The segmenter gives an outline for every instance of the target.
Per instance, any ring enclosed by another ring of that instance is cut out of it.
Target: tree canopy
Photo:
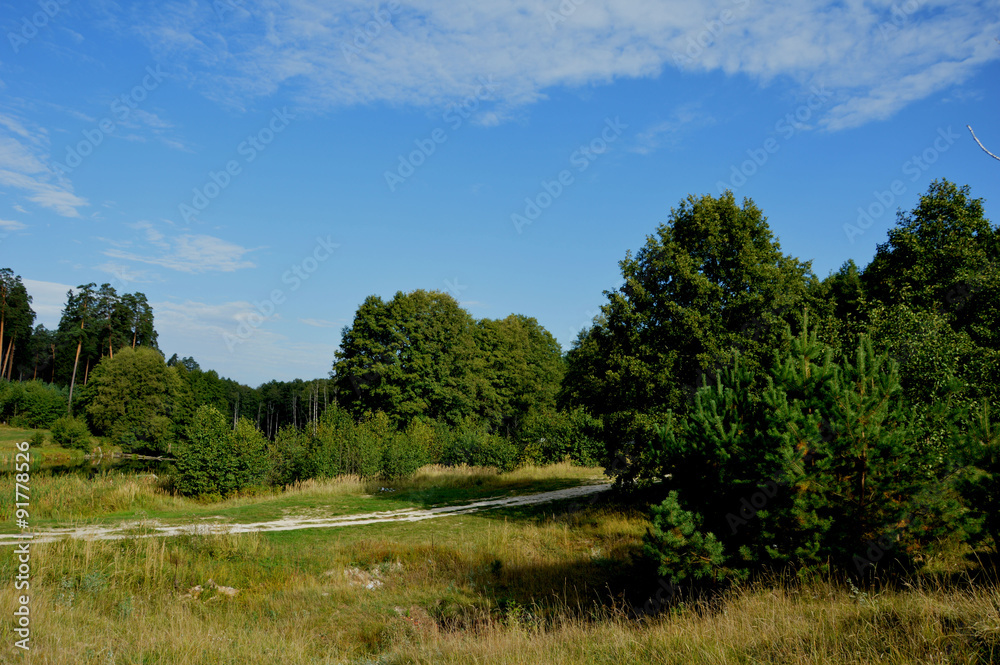
[[[468,418],[482,419],[494,430],[514,430],[530,409],[553,408],[562,374],[561,350],[555,338],[532,318],[515,314],[499,320],[476,320],[452,297],[444,292],[419,290],[409,293],[399,292],[387,303],[378,296],[369,296],[360,306],[350,327],[345,327],[331,375],[338,385],[338,400],[358,417],[365,412],[384,411],[398,424],[405,424],[418,417],[454,424]]]

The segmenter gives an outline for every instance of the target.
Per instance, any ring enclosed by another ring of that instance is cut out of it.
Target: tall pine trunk
[[[78,366],[78,362],[82,347],[82,337],[78,342],[78,346],[75,357],[68,399],[68,410],[70,415],[72,415],[72,399]],[[81,321],[81,331],[83,326]]]
[[[13,364],[13,354],[16,347],[14,343],[14,338],[12,337],[10,346],[6,360],[7,372],[7,378],[9,382],[12,378]]]

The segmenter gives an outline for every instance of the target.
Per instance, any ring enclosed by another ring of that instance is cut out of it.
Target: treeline
[[[81,403],[81,388],[89,385],[95,370],[103,359],[111,359],[123,349],[146,348],[159,351],[153,310],[142,292],[119,294],[112,285],[83,284],[69,292],[56,330],[34,324],[36,317],[31,297],[20,276],[5,268],[0,270],[0,421],[16,426],[48,428],[59,418],[72,413],[87,421],[88,398]],[[236,418],[246,415],[272,438],[286,424],[297,426],[316,420],[332,399],[328,379],[284,382],[272,381],[255,388],[219,376],[214,370],[203,371],[192,357],[179,358],[175,353],[166,363],[177,375],[177,381],[168,381],[168,385],[181,387],[163,398],[163,413],[172,420],[173,433],[159,435],[158,441],[175,440],[200,405],[210,405]],[[142,446],[151,441],[126,438],[122,445],[140,444],[141,452],[163,452]],[[103,434],[106,429],[90,421],[93,431]]]
[[[8,268],[0,269],[0,341],[3,347],[0,362],[3,377],[9,380],[42,380],[61,385],[71,385],[78,370],[82,380],[86,382],[90,369],[105,355],[112,355],[120,348],[142,346],[157,347],[157,337],[153,324],[153,312],[143,293],[118,294],[110,284],[104,284],[99,288],[93,283],[82,285],[69,292],[57,329],[49,330],[43,325],[34,326],[36,315],[31,306],[32,299],[21,279]]]

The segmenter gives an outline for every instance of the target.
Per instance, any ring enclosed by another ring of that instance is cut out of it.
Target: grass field
[[[33,546],[31,558],[32,663],[531,663],[991,663],[1000,655],[1000,593],[995,579],[929,577],[910,587],[855,593],[846,585],[827,580],[802,583],[787,581],[735,590],[713,600],[688,599],[665,613],[637,618],[627,608],[654,593],[657,583],[636,557],[646,516],[613,504],[537,508],[532,514],[500,511],[410,524],[386,524],[336,530],[91,542],[71,541]],[[16,660],[9,620],[0,627],[0,658]],[[11,580],[16,565],[8,551],[0,553],[0,572]],[[15,607],[15,591],[7,584],[0,593],[1,607]]]
[[[418,522],[268,533],[33,544],[30,556],[31,653],[15,649],[11,620],[0,621],[0,662],[124,664],[363,663],[518,663],[540,665],[571,663],[991,663],[1000,661],[1000,585],[992,568],[956,549],[949,557],[927,562],[930,572],[901,585],[858,590],[837,579],[763,581],[711,598],[680,597],[654,614],[638,611],[661,586],[639,552],[648,521],[646,511],[605,498],[505,509]],[[33,478],[32,510],[41,525],[149,514],[178,519],[217,515],[238,519],[315,511],[364,511],[428,505],[565,487],[599,479],[597,470],[561,465],[500,475],[486,470],[425,468],[413,479],[392,485],[393,493],[354,478],[302,483],[282,494],[237,498],[210,506],[166,494],[148,477],[112,474],[90,481],[74,475]],[[0,579],[13,581],[18,564],[12,548],[0,548]],[[20,592],[7,582],[0,589],[0,609],[13,612]]]
[[[205,503],[167,493],[161,487],[163,481],[149,474],[126,474],[110,471],[90,479],[77,474],[35,475],[32,479],[31,505],[32,525],[39,529],[142,520],[155,520],[166,525],[201,519],[212,519],[233,523],[273,520],[293,516],[326,517],[467,502],[486,497],[513,495],[561,489],[603,479],[601,470],[561,464],[542,468],[531,467],[500,475],[491,469],[424,467],[414,477],[396,482],[364,481],[352,476],[321,480],[310,480],[279,491],[235,498],[215,503]],[[17,529],[13,522],[14,498],[12,492],[0,495],[0,533],[15,533]]]
[[[47,466],[63,464],[77,464],[83,459],[84,453],[79,450],[64,448],[52,442],[51,433],[44,429],[40,430],[24,429],[0,425],[0,468],[8,468],[14,461],[17,450],[15,446],[20,442],[31,440],[36,431],[41,433],[45,438],[45,444],[41,446],[32,446],[31,450],[33,456],[41,466]],[[99,445],[99,440],[95,438],[92,440],[94,446]]]

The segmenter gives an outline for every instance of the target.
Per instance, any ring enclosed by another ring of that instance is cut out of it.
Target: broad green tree
[[[968,186],[960,187],[946,180],[936,180],[911,212],[899,212],[897,225],[889,231],[887,242],[879,245],[875,257],[862,273],[869,297],[890,306],[902,304],[913,310],[939,312],[950,320],[956,330],[966,331],[977,345],[1000,351],[1000,332],[996,324],[1000,315],[1000,231],[985,218],[982,199],[972,197]]]
[[[84,409],[92,430],[99,435],[107,436],[127,450],[142,450],[171,453],[176,435],[173,419],[181,387],[180,380],[175,369],[167,366],[161,354],[153,349],[142,347],[135,349],[125,347],[113,356],[105,356],[93,370],[89,382],[80,392],[79,403]]]
[[[609,301],[602,308],[602,316],[568,354],[569,366],[562,393],[564,405],[579,404],[604,417],[605,435],[609,445],[608,463],[631,464],[637,440],[649,435],[657,414],[688,409],[692,395],[704,375],[711,375],[727,363],[738,349],[751,376],[759,376],[774,349],[788,348],[784,332],[789,323],[797,327],[808,300],[807,281],[811,266],[782,253],[761,211],[748,198],[739,206],[730,191],[718,198],[690,196],[671,212],[668,222],[659,226],[634,257],[630,251],[620,263],[623,286],[605,293]]]
[[[512,436],[531,411],[546,412],[555,410],[557,394],[564,370],[561,348],[555,338],[533,318],[514,314],[499,320],[484,319],[477,322],[477,344],[484,362],[484,374],[492,386],[493,404],[482,404],[482,413],[496,429]]]
[[[339,386],[339,401],[357,417],[366,412],[384,411],[398,424],[405,424],[418,415],[455,424],[464,417],[476,414],[478,405],[495,401],[492,387],[484,376],[484,362],[477,346],[475,321],[450,295],[436,291],[419,290],[409,293],[398,292],[388,303],[377,296],[369,296],[357,311],[352,326],[344,328],[331,375]]]

